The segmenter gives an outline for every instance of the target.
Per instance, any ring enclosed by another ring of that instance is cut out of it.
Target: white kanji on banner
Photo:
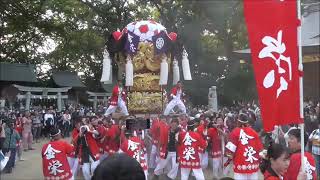
[[[193,147],[187,147],[186,149],[185,147],[184,153],[183,151],[184,157],[182,157],[188,161],[190,160],[188,159],[195,159],[195,157],[193,156],[195,153],[195,151]]]
[[[247,145],[248,144],[248,140],[251,139],[255,138],[254,137],[250,136],[245,133],[243,129],[241,129],[240,132],[239,138],[241,142],[242,145]]]
[[[55,154],[62,152],[60,151],[55,149],[50,145],[52,144],[49,144],[46,149],[44,153],[44,155],[45,155],[47,160],[49,160],[55,158]]]
[[[192,144],[192,142],[196,142],[196,140],[192,138],[188,132],[187,132],[183,140],[184,144],[184,145],[189,146],[193,145]]]
[[[132,52],[136,52],[137,49],[136,48],[133,43],[133,39],[132,41],[133,37],[128,33],[128,40],[130,45],[130,49]]]
[[[48,170],[50,170],[49,174],[51,174],[55,176],[58,174],[56,173],[61,173],[65,171],[63,169],[59,169],[61,166],[62,168],[62,165],[59,160],[55,160],[51,162],[49,162]]]
[[[254,147],[249,146],[248,148],[245,148],[245,151],[243,155],[244,157],[248,157],[247,158],[245,161],[252,163],[254,162],[252,161],[257,161],[258,159],[254,157],[254,154],[256,154],[256,151],[252,148]]]
[[[308,160],[307,157],[304,157],[305,167],[304,165],[305,170],[304,168],[306,175],[307,173],[307,178],[308,180],[312,180],[313,179],[313,175],[312,174],[314,170],[315,172],[316,168],[317,167],[312,166]]]
[[[281,67],[281,61],[283,61],[287,63],[289,71],[289,79],[291,82],[292,76],[292,68],[291,61],[290,57],[287,57],[282,54],[286,51],[286,46],[282,41],[282,30],[280,30],[277,35],[277,39],[273,39],[275,38],[269,36],[265,36],[262,40],[262,43],[266,45],[259,53],[259,58],[262,59],[267,57],[272,58],[275,62],[276,66],[278,67],[277,72],[281,75],[280,78],[280,86],[277,90],[277,94],[276,97],[278,98],[281,92],[288,89],[288,83],[286,79],[282,76],[286,71],[285,69]],[[263,83],[264,88],[268,88],[272,87],[275,81],[275,70],[270,70],[265,77]]]

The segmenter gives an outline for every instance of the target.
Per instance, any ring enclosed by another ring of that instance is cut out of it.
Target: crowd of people
[[[317,179],[319,175],[320,139],[319,112],[320,104],[305,103],[305,123],[306,127],[305,142],[305,170],[301,170],[300,144],[301,136],[300,129],[294,125],[277,127],[270,134],[263,131],[259,107],[254,102],[250,103],[235,102],[232,106],[222,108],[217,112],[208,111],[205,106],[196,107],[188,111],[189,115],[184,114],[174,115],[146,115],[142,118],[127,116],[121,119],[113,119],[111,115],[105,116],[103,111],[93,113],[90,108],[70,108],[61,113],[57,112],[51,107],[44,109],[33,110],[25,113],[7,111],[1,115],[0,151],[1,169],[3,173],[11,173],[16,161],[23,161],[23,151],[33,151],[33,143],[38,143],[42,140],[50,138],[50,142],[44,145],[42,150],[43,164],[43,173],[46,179],[58,178],[63,179],[71,179],[80,176],[87,180],[92,178],[107,177],[116,179],[126,172],[119,171],[110,171],[115,163],[110,165],[109,161],[130,161],[130,158],[135,159],[141,166],[134,164],[126,169],[131,172],[136,171],[138,178],[142,171],[145,179],[159,179],[160,175],[170,179],[175,179],[178,175],[183,180],[193,175],[196,179],[205,179],[203,170],[211,166],[210,170],[214,178],[219,179],[230,175],[233,168],[233,179],[258,179],[259,170],[266,179]],[[143,121],[150,119],[151,127],[146,129],[129,128],[125,122],[129,119],[136,119]],[[109,171],[104,171],[100,168],[109,168]],[[130,157],[124,157],[120,154],[124,154]],[[132,167],[139,168],[132,171]]]
[[[35,143],[40,143],[44,139],[50,139],[49,132],[53,127],[57,127],[61,129],[64,137],[69,137],[72,129],[74,119],[81,116],[88,115],[92,115],[92,109],[88,108],[70,108],[62,112],[58,112],[51,106],[47,108],[45,107],[41,108],[37,107],[29,111],[13,110],[8,110],[8,109],[0,111],[0,130],[1,134],[0,139],[0,144],[2,152],[2,158],[1,158],[3,173],[11,173],[16,161],[24,161],[23,152],[30,151],[34,150],[33,145]],[[6,162],[6,166],[4,166],[4,162]],[[11,158],[4,158],[9,157]]]

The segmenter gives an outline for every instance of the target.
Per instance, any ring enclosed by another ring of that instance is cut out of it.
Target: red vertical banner
[[[300,107],[299,86],[299,80],[300,74],[298,68],[299,61],[298,56],[297,29],[299,22],[297,18],[297,8],[296,1],[292,0],[244,0],[244,13],[247,26],[252,60],[261,110],[261,114],[265,131],[269,131],[273,130],[274,125],[296,124],[302,122],[299,111]]]

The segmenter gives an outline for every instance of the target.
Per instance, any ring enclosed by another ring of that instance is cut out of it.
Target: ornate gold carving
[[[161,112],[162,110],[162,101],[161,92],[154,93],[142,92],[131,92],[129,95],[130,102],[129,100],[128,106],[130,110],[130,112],[138,113],[157,112]]]
[[[131,91],[153,91],[151,92],[158,91],[158,92],[161,90],[159,84],[159,79],[160,79],[159,75],[155,75],[150,73],[146,73],[144,74],[140,74],[134,75],[134,83],[132,89],[131,87]]]
[[[140,42],[138,46],[138,50],[137,54],[133,57],[133,61],[132,61],[134,69],[134,83],[128,95],[129,99],[128,104],[128,108],[131,113],[160,113],[162,110],[162,99],[164,104],[166,104],[165,96],[161,97],[161,89],[159,83],[160,75],[159,77],[161,60],[166,54],[154,55],[154,48],[152,43],[148,42]],[[171,59],[169,54],[167,54],[167,62],[170,68]]]

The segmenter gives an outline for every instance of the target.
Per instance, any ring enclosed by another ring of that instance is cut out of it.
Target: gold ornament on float
[[[154,93],[142,92],[133,92],[129,94],[129,96],[130,102],[128,106],[131,112],[136,113],[159,112],[161,112],[162,108],[162,99],[161,92]]]
[[[131,87],[131,91],[140,91],[153,92],[157,92],[161,91],[159,84],[159,75],[155,75],[150,73],[145,73],[143,74],[138,74],[134,75],[134,83],[132,89]]]

